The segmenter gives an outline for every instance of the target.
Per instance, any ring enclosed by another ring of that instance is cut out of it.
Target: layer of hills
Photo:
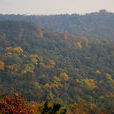
[[[114,100],[113,102],[114,94],[114,46],[112,42],[108,40],[91,40],[86,37],[81,37],[67,33],[52,30],[48,29],[43,29],[39,26],[32,23],[21,21],[0,21],[0,92],[10,94],[8,93],[13,93],[17,92],[21,95],[26,95],[28,100],[32,100],[36,101],[41,102],[45,100],[52,101],[58,101],[63,104],[80,103],[95,104],[103,108],[108,110],[112,110],[114,106]]]
[[[46,16],[28,15],[0,15],[0,20],[23,20],[34,23],[39,25],[43,28],[51,29],[54,30],[58,30],[69,33],[77,35],[83,37],[81,36],[85,36],[89,38],[90,39],[104,39],[113,40],[114,42],[114,13],[111,13],[104,10],[99,11],[101,12],[90,13],[92,14],[80,15],[76,14],[68,15],[69,14],[63,15],[54,15]]]

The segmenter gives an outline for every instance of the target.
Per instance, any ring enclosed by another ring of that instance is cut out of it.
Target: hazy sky
[[[5,13],[14,14],[12,13],[19,14],[41,14],[39,15],[44,14],[58,14],[71,13],[69,14],[73,13],[77,13],[81,14],[88,13],[96,11],[103,9],[105,9],[109,11],[114,12],[114,0],[0,0],[0,13],[2,13],[7,14]]]

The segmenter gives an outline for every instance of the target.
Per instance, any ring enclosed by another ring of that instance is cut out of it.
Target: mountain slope
[[[109,106],[109,108],[113,108],[113,103],[114,77],[113,79],[114,73],[114,47],[112,43],[108,41],[104,41],[100,40],[94,41],[89,40],[85,37],[80,38],[76,36],[69,34],[63,33],[59,31],[52,31],[47,29],[43,29],[39,26],[35,25],[31,23],[24,22],[10,21],[1,21],[0,24],[0,92],[10,93],[11,92],[18,92],[22,95],[25,94],[28,100],[33,100],[41,102],[43,100],[56,100],[66,104],[77,102],[96,103],[103,106]]]

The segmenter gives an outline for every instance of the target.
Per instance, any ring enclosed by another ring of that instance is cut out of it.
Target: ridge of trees
[[[91,40],[84,36],[80,37],[71,34],[58,31],[54,31],[47,29],[43,29],[39,26],[35,25],[31,23],[20,21],[22,22],[14,21],[1,21],[0,24],[0,93],[4,93],[9,94],[18,92],[20,96],[26,95],[28,101],[34,101],[39,103],[39,104],[46,100],[54,102],[59,101],[63,105],[67,105],[76,103],[75,106],[70,105],[72,110],[78,110],[78,108],[83,107],[81,104],[91,105],[91,107],[98,107],[103,110],[112,111],[114,106],[114,100],[113,102],[114,94],[113,92],[114,88],[114,47],[113,42],[105,40]],[[73,107],[79,107],[76,109]]]
[[[66,14],[60,15],[51,15],[47,16],[43,15],[44,16],[36,15],[7,15],[9,14],[4,15],[0,14],[0,20],[14,20],[32,22],[32,23],[40,25],[43,29],[44,28],[55,30],[59,30],[63,32],[68,32],[68,33],[77,35],[81,37],[85,36],[89,38],[90,39],[101,39],[101,40],[105,39],[114,41],[114,13],[111,13],[104,10],[101,10],[101,11],[88,14],[82,15],[74,14],[70,15]]]

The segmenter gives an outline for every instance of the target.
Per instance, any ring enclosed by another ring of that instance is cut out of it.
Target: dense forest
[[[45,16],[29,15],[0,15],[0,20],[24,20],[30,22],[32,22],[39,25],[43,28],[51,29],[54,30],[58,30],[69,33],[77,35],[81,37],[84,36],[88,37],[90,39],[106,39],[113,40],[114,42],[113,36],[114,38],[114,13],[111,13],[104,10],[99,11],[101,12],[95,12],[90,14],[82,15],[75,14],[69,15],[68,14],[64,15],[55,15]]]
[[[69,110],[74,112],[78,111],[86,112],[95,113],[95,110],[102,111],[109,113],[114,112],[114,44],[109,40],[101,39],[92,40],[85,36],[81,37],[80,36],[56,30],[47,29],[43,29],[39,26],[32,23],[21,21],[0,21],[0,93],[4,93],[7,95],[14,93],[19,93],[20,96],[26,95],[28,101],[34,101],[42,104],[37,105],[48,109],[45,109],[49,111],[51,110],[50,114],[54,114],[53,110],[57,111],[54,106],[59,110],[61,106],[63,108],[62,112],[66,114],[66,109],[64,108],[69,106]],[[50,104],[53,108],[48,108],[48,102],[58,102],[60,103]],[[18,95],[14,95],[15,99],[20,98]],[[11,100],[12,98],[4,97],[7,103],[7,98]],[[45,101],[44,105],[41,103]],[[62,104],[64,107],[63,107],[59,104]],[[2,104],[3,108],[5,106]],[[114,39],[114,36],[111,38]]]

